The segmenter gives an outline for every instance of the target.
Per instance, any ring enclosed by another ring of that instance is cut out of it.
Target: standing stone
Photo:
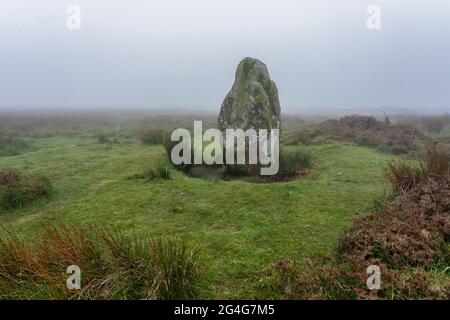
[[[280,129],[280,106],[277,87],[271,79],[266,65],[257,59],[247,57],[240,62],[237,68],[234,84],[230,91],[225,98],[222,104],[218,120],[218,126],[220,130],[241,128],[245,130],[250,128],[257,129]]]

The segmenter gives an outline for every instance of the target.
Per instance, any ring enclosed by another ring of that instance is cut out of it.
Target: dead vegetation
[[[0,238],[0,299],[191,299],[196,297],[198,276],[197,251],[191,248],[186,240],[181,240],[170,237],[163,239],[156,239],[152,237],[141,239],[126,236],[118,230],[96,228],[70,227],[60,222],[60,225],[45,228],[35,239],[22,240],[14,231],[10,230],[9,236]],[[81,288],[77,290],[68,290],[66,280],[71,275],[66,273],[67,267],[77,265],[81,271]]]
[[[405,154],[414,152],[420,150],[417,141],[423,139],[423,134],[414,128],[406,126],[392,124],[388,121],[380,121],[373,117],[353,115],[337,119],[327,120],[316,126],[286,133],[283,138],[284,144],[307,144],[316,142],[322,139],[333,139],[353,142],[359,145],[376,148],[382,151],[389,152],[396,154]]]
[[[433,146],[425,152],[424,159],[416,165],[409,163],[404,160],[393,161],[389,162],[386,172],[387,177],[393,188],[394,192],[398,193],[403,192],[407,192],[411,190],[419,183],[427,179],[438,178],[442,176],[448,176],[450,173],[450,159],[449,154],[444,150],[440,150],[435,146]]]
[[[413,127],[428,133],[439,133],[443,131],[443,129],[450,125],[450,115],[446,114],[445,115],[431,116],[404,116],[399,119],[399,123],[402,124]]]
[[[37,176],[22,173],[16,170],[0,170],[0,210],[9,210],[22,207],[40,198],[45,198],[49,197],[52,191],[52,186],[50,181],[47,177]]]
[[[335,256],[324,263],[306,262],[307,270],[300,270],[294,262],[280,262],[274,266],[278,280],[279,289],[283,298],[322,299],[448,299],[450,295],[450,283],[448,276],[450,261],[449,243],[450,239],[450,156],[435,149],[430,149],[421,166],[410,168],[405,162],[398,165],[389,165],[388,176],[393,184],[394,194],[391,200],[382,205],[380,210],[360,217],[355,220],[351,229],[340,241]],[[370,291],[365,286],[367,278],[366,268],[371,265],[378,265],[381,269],[383,285],[380,290]]]

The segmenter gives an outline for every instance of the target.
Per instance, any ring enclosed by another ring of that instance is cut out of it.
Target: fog
[[[371,110],[381,107],[392,106],[425,112],[450,111],[450,40],[450,2],[446,0],[327,0],[302,1],[298,0],[151,0],[39,0],[7,0],[0,3],[0,110],[56,109],[60,110],[97,108],[218,111],[222,100],[233,83],[236,66],[241,59],[247,56],[258,58],[267,64],[272,78],[277,84],[283,112],[322,112],[326,110]],[[70,4],[81,7],[81,30],[68,30],[66,23],[69,15],[66,11]],[[367,29],[367,7],[374,4],[381,8],[381,30]]]

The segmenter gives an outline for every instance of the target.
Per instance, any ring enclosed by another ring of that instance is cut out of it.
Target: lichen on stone
[[[269,129],[280,129],[280,113],[281,113],[277,87],[270,77],[267,67],[264,63],[257,59],[247,57],[240,62],[237,68],[234,84],[222,103],[218,121],[219,128],[223,131],[226,129]]]

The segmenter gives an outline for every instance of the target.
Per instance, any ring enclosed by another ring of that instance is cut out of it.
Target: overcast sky
[[[385,106],[450,110],[450,0],[444,0],[156,0],[3,0],[0,4],[0,109],[23,108],[29,109],[46,108],[144,108],[218,111],[223,99],[233,83],[236,66],[241,59],[247,56],[258,58],[267,64],[272,78],[278,85],[282,110],[296,112],[307,110],[339,108],[369,108]],[[81,8],[81,30],[70,30],[66,27],[67,7],[73,3]],[[366,25],[368,6],[374,4],[381,8],[381,30],[369,30]]]

